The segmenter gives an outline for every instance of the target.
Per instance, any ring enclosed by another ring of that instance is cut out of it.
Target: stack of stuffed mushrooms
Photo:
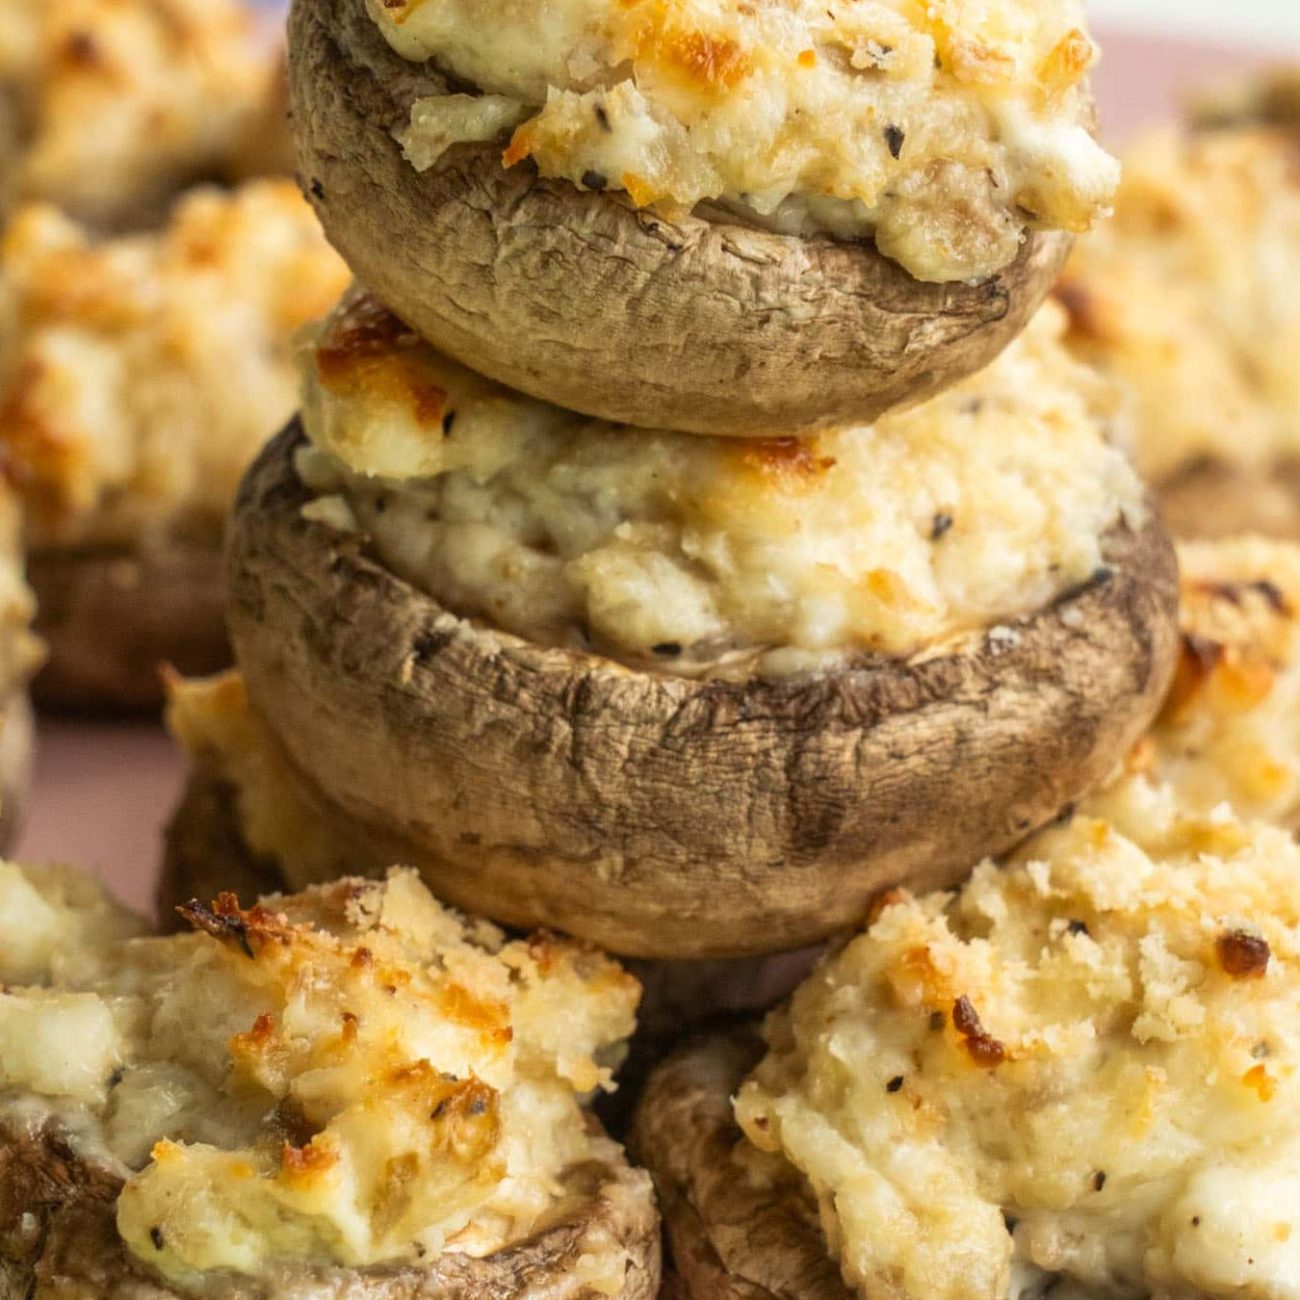
[[[1300,549],[1251,540],[1185,549],[1181,618],[1174,552],[1113,435],[1115,391],[1066,347],[1066,312],[1043,302],[1069,241],[1109,204],[1116,168],[1094,143],[1085,75],[1095,53],[1069,1],[762,5],[652,0],[297,0],[291,28],[292,91],[304,186],[360,282],[302,344],[303,412],[247,472],[230,529],[231,631],[240,671],[173,687],[172,722],[197,764],[171,835],[171,879],[192,934],[147,938],[80,877],[0,866],[0,1293],[67,1298],[650,1297],[660,1288],[660,1218],[668,1230],[667,1294],[726,1300],[1024,1300],[1048,1296],[1294,1296],[1300,1167],[1300,851],[1292,835],[1300,802]],[[780,980],[751,960],[830,940],[822,962],[765,1024],[696,1038],[643,1078],[627,1157],[590,1113],[629,1048],[637,985],[597,944],[693,991],[685,1015],[768,995]]]
[[[252,708],[327,844],[257,821],[261,854],[279,860],[291,883],[408,861],[448,900],[510,924],[555,926],[626,955],[676,959],[766,953],[807,945],[859,920],[882,888],[949,884],[1049,819],[1101,777],[1147,725],[1171,669],[1176,601],[1172,549],[1110,434],[1113,394],[1062,347],[1063,313],[1041,306],[1071,240],[1109,204],[1118,167],[1094,142],[1086,72],[1095,55],[1076,4],[959,6],[946,16],[905,6],[580,4],[536,6],[299,0],[290,23],[291,90],[302,184],[360,284],[303,346],[303,418],[272,443],[245,480],[231,530],[231,632]]]

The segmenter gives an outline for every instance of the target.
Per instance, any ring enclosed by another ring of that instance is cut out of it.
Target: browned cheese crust
[[[424,1267],[296,1270],[261,1279],[231,1274],[206,1278],[201,1294],[207,1300],[500,1300],[527,1295],[530,1300],[579,1300],[592,1294],[580,1275],[583,1255],[620,1253],[627,1259],[624,1284],[616,1300],[650,1300],[657,1292],[660,1271],[658,1215],[643,1178],[623,1163],[591,1168],[556,1221],[530,1239],[483,1258],[448,1252]],[[150,1279],[132,1259],[117,1234],[114,1215],[120,1180],[109,1171],[75,1155],[67,1134],[52,1126],[30,1134],[0,1122],[0,1295],[5,1300],[56,1297],[60,1300],[173,1300],[185,1294]]]
[[[27,577],[38,599],[37,629],[49,646],[49,659],[35,682],[35,696],[42,705],[75,710],[150,710],[162,703],[161,667],[168,664],[188,674],[212,673],[229,664],[230,652],[225,627],[225,573],[219,544],[173,539],[143,548],[40,549],[28,557]]]
[[[635,425],[731,436],[780,436],[873,419],[894,405],[917,402],[984,366],[1020,332],[1048,291],[1069,249],[1068,235],[1031,234],[1011,266],[979,284],[921,284],[866,243],[779,235],[701,212],[674,219],[635,207],[622,193],[585,193],[565,181],[540,179],[530,165],[502,166],[502,142],[456,145],[423,174],[406,161],[391,132],[406,123],[415,99],[447,88],[432,66],[409,63],[391,50],[360,0],[296,0],[290,22],[291,101],[302,183],[332,241],[362,280],[403,319],[439,348],[499,382],[586,414]]]
[[[637,672],[590,654],[537,646],[457,617],[368,558],[360,542],[301,516],[309,495],[292,468],[303,435],[293,426],[270,444],[245,478],[232,525],[229,560],[231,635],[252,702],[301,774],[369,836],[383,861],[357,860],[352,869],[369,870],[400,860],[418,867],[447,901],[511,924],[554,926],[629,956],[715,957],[798,948],[860,920],[877,891],[900,884],[921,890],[952,884],[982,858],[1001,852],[1097,782],[1144,731],[1168,683],[1176,647],[1176,576],[1172,545],[1152,514],[1137,533],[1120,526],[1106,540],[1107,569],[1042,612],[906,660],[872,659],[836,672],[733,682]]]
[[[653,1071],[639,1102],[630,1140],[631,1147],[655,1180],[669,1251],[665,1264],[665,1295],[713,1300],[766,1300],[777,1297],[802,1300],[851,1300],[854,1294],[844,1283],[821,1235],[815,1208],[801,1192],[793,1173],[761,1178],[734,1158],[744,1138],[734,1119],[731,1098],[765,1051],[754,1029],[737,1029],[690,1042]]]

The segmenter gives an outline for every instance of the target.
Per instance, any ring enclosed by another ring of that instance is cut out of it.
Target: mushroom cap
[[[816,1207],[805,1194],[794,1172],[765,1184],[748,1178],[733,1156],[744,1137],[733,1116],[731,1099],[765,1050],[755,1028],[742,1026],[690,1041],[652,1071],[639,1101],[630,1136],[631,1149],[652,1173],[664,1221],[668,1254],[664,1263],[666,1293],[709,1300],[752,1300],[756,1296],[781,1296],[793,1300],[852,1300],[856,1293],[843,1282],[818,1224]]]
[[[225,575],[220,544],[175,538],[137,548],[44,548],[28,557],[28,580],[38,600],[37,630],[49,648],[49,657],[33,688],[40,703],[58,708],[103,711],[157,711],[164,696],[159,668],[168,664],[187,674],[211,673],[229,665],[231,655],[225,628]]]
[[[401,860],[417,867],[447,901],[512,925],[556,927],[630,957],[725,957],[800,948],[861,920],[879,891],[902,884],[921,891],[954,884],[984,857],[1002,852],[1099,781],[1143,733],[1167,687],[1177,647],[1177,562],[1154,511],[1135,529],[1121,523],[1105,539],[1106,566],[1093,580],[1030,616],[931,648],[909,659],[865,658],[838,670],[785,678],[695,679],[633,670],[592,654],[536,645],[454,614],[369,558],[360,541],[301,515],[311,495],[293,469],[302,430],[293,424],[266,448],[241,486],[229,540],[230,631],[251,700],[300,775],[348,819],[382,862],[353,864],[359,871]]]
[[[432,67],[410,63],[391,50],[360,0],[295,0],[290,21],[290,79],[300,178],[330,238],[357,275],[404,320],[437,347],[499,382],[580,412],[627,424],[737,437],[790,436],[850,422],[867,423],[894,406],[921,401],[987,364],[1020,332],[1049,290],[1069,250],[1069,235],[1031,233],[1009,267],[979,283],[922,284],[865,242],[777,234],[703,208],[677,219],[636,207],[624,194],[585,192],[563,180],[541,179],[530,165],[503,167],[501,142],[455,145],[424,173],[407,162],[392,132],[406,124],[415,99],[448,90]]]

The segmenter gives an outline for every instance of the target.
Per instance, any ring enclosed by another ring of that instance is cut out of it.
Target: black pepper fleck
[[[444,412],[442,423],[443,436],[450,436],[456,419],[457,412],[453,409]]]
[[[906,135],[900,127],[891,124],[885,128],[884,137],[891,155],[896,161],[900,158]]]
[[[1072,935],[1090,935],[1089,929],[1086,923],[1081,920],[1071,920],[1068,925],[1068,932]]]
[[[159,1251],[163,1250],[165,1242],[164,1235],[160,1227],[155,1225],[150,1228],[149,1233],[150,1239],[155,1249]]]
[[[654,654],[663,657],[676,657],[681,655],[683,651],[682,645],[677,642],[665,642],[655,645],[652,649]]]
[[[322,182],[318,179],[313,179],[310,184],[309,190],[312,197],[319,201],[323,201],[325,197],[325,191]]]
[[[1095,1191],[1099,1192],[1103,1190],[1107,1180],[1107,1174],[1103,1171],[1097,1171],[1093,1178],[1093,1186]]]
[[[903,1076],[895,1076],[889,1080],[886,1086],[886,1091],[891,1094],[897,1093],[903,1087],[904,1081]]]
[[[933,517],[931,524],[930,541],[937,541],[943,538],[952,528],[954,524],[954,517],[949,512],[938,512]]]
[[[599,172],[589,169],[582,174],[581,181],[582,185],[589,190],[599,192],[604,190],[608,184],[605,176]]]
[[[594,114],[598,123],[602,130],[608,133],[612,131],[612,127],[607,113],[602,104],[596,104],[594,108]]]

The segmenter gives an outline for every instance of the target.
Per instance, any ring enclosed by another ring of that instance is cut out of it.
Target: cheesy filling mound
[[[56,1120],[76,1154],[123,1176],[116,1221],[125,1245],[155,1272],[181,1286],[197,1286],[211,1269],[265,1276],[282,1267],[411,1263],[447,1250],[482,1256],[531,1234],[565,1205],[572,1179],[620,1153],[584,1115],[581,1094],[610,1085],[609,1059],[633,1028],[639,985],[616,965],[588,949],[543,935],[508,942],[499,930],[443,909],[412,873],[394,869],[384,882],[345,880],[242,910],[232,896],[185,909],[195,932],[171,937],[131,937],[137,926],[84,879],[69,873],[2,865],[0,874],[0,1118],[22,1132]]]
[[[1071,345],[1085,358],[1122,382],[1133,403],[1136,462],[1146,478],[1160,481],[1205,458],[1256,468],[1300,457],[1300,375],[1293,359],[1300,353],[1300,299],[1292,289],[1300,273],[1300,177],[1295,129],[1247,126],[1219,131],[1190,133],[1171,127],[1149,133],[1127,153],[1114,219],[1078,244],[1058,292],[1072,315]]]
[[[0,0],[0,118],[9,120],[0,142],[0,193],[9,187],[19,198],[50,201],[86,220],[115,224],[140,222],[181,184],[238,168],[241,155],[266,145],[257,137],[285,131],[273,112],[280,72],[274,49],[243,0],[61,0],[57,3]]]
[[[174,531],[217,537],[245,464],[297,407],[297,373],[291,340],[298,327],[328,310],[346,285],[346,270],[324,239],[309,208],[289,181],[261,181],[230,192],[197,189],[179,203],[166,226],[157,232],[100,241],[49,205],[21,208],[0,244],[0,436],[11,478],[23,495],[31,540],[37,546],[120,544]]]
[[[305,354],[304,425],[315,447],[299,457],[299,472],[316,497],[310,516],[364,534],[387,567],[453,609],[537,642],[582,649],[677,673],[794,672],[868,653],[906,655],[945,638],[1038,610],[1103,567],[1106,532],[1142,514],[1141,487],[1123,456],[1108,443],[1112,391],[1061,347],[1062,315],[1049,308],[992,367],[921,407],[808,440],[729,440],[608,425],[502,389],[438,355],[367,296],[353,296],[321,327]]]
[[[1239,821],[1225,807],[1206,815],[1183,811],[1170,790],[1129,778],[1068,822],[1038,836],[1007,866],[983,865],[960,894],[888,897],[868,930],[827,961],[765,1026],[769,1053],[740,1091],[735,1110],[749,1142],[799,1169],[816,1198],[827,1242],[848,1282],[863,1295],[932,1300],[991,1300],[1024,1295],[1293,1297],[1300,1293],[1300,1015],[1300,849],[1285,830]]]
[[[701,0],[565,0],[563,4],[527,5],[501,0],[367,0],[368,10],[393,48],[408,60],[428,61],[478,92],[429,95],[416,101],[399,139],[416,168],[428,168],[455,142],[510,136],[502,161],[509,167],[530,158],[544,176],[563,177],[589,191],[624,190],[636,205],[682,210],[713,200],[785,232],[873,238],[880,250],[921,280],[946,281],[984,278],[1014,260],[1027,229],[1085,230],[1109,207],[1119,167],[1093,140],[1086,74],[1096,59],[1080,0],[949,0],[925,5],[909,0],[793,0],[781,5]]]

